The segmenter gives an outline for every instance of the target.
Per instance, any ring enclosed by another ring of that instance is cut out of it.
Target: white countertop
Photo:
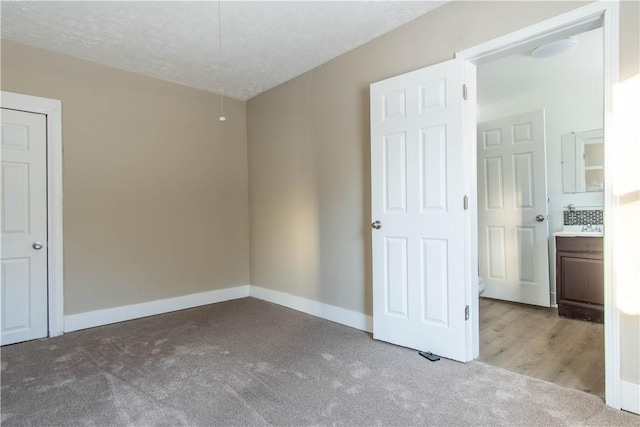
[[[557,232],[553,233],[554,238],[555,237],[603,237],[604,232],[592,232],[572,231],[560,231],[562,232]]]

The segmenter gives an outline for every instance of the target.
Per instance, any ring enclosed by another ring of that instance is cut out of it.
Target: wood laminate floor
[[[564,387],[581,390],[604,398],[604,325],[559,317],[556,309],[508,302],[480,297],[480,361],[495,366],[554,383]]]

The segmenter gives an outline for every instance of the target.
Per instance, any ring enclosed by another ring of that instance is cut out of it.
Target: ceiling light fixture
[[[218,0],[218,22],[219,44],[219,75],[221,87],[220,99],[221,105],[220,103],[221,114],[219,118],[220,121],[225,121],[226,119],[224,112],[224,79],[222,73],[223,52],[222,51],[222,41],[221,18],[221,0]]]
[[[558,40],[543,45],[536,48],[531,52],[531,56],[535,58],[548,58],[557,56],[575,49],[578,43],[577,39],[574,37]]]

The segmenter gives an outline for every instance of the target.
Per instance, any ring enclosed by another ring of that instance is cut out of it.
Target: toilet
[[[481,296],[485,290],[486,288],[486,286],[482,278],[483,277],[478,276],[478,288],[479,296]]]

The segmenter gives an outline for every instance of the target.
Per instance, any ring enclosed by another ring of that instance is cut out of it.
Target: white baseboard
[[[255,286],[247,285],[205,292],[136,304],[93,311],[64,316],[64,333],[155,315],[251,296],[255,298],[270,302],[357,329],[372,332],[372,317],[356,312],[335,306],[281,292]]]
[[[372,332],[372,317],[360,313],[335,306],[281,292],[250,285],[249,296],[277,304],[321,318],[354,328],[369,332]]]
[[[621,381],[621,409],[638,414],[640,415],[640,384],[636,384],[622,380]]]
[[[249,297],[249,285],[204,292],[177,297],[99,310],[64,316],[64,333],[100,326],[134,319],[216,303],[240,298]]]

